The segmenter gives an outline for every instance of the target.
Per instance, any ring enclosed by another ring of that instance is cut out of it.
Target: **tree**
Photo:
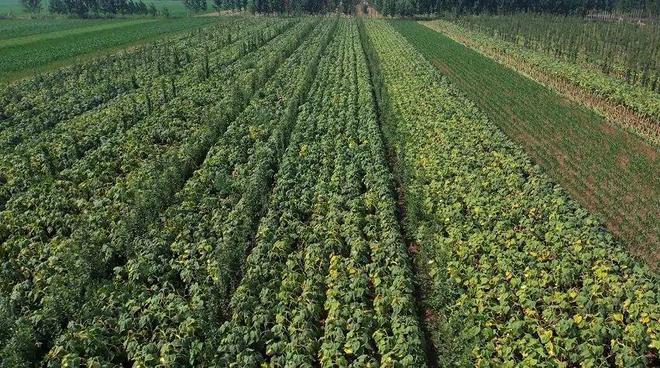
[[[383,13],[384,15],[391,16],[395,15],[396,11],[396,5],[397,1],[395,0],[384,0],[384,2],[383,7],[384,5]]]
[[[158,11],[154,4],[155,3],[150,3],[148,10],[149,15],[153,17],[155,17],[158,13]]]
[[[107,14],[115,14],[118,12],[119,6],[120,5],[118,1],[114,0],[99,0],[98,4],[100,12]]]
[[[660,1],[656,0],[373,0],[373,4],[385,15],[408,15],[411,11],[415,14],[427,14],[442,11],[457,14],[477,14],[481,13],[496,14],[504,14],[518,12],[526,12],[547,13],[569,15],[586,15],[589,11],[596,10],[610,11],[615,10],[630,14],[642,14],[648,16],[657,16],[660,11]]]
[[[284,4],[282,0],[267,0],[267,2],[268,12],[279,13],[281,14],[284,10]]]
[[[67,9],[63,1],[64,0],[50,0],[48,5],[49,11],[53,14],[65,14],[67,13]]]
[[[412,1],[413,0],[399,0],[397,3],[397,7],[396,12],[401,15],[404,16],[412,16],[415,12],[415,7]]]
[[[183,0],[184,6],[188,9],[194,12],[199,12],[207,10],[207,1],[205,0]]]
[[[290,0],[289,3],[291,12],[296,15],[300,15],[303,11],[304,7],[304,0]]]
[[[90,10],[90,6],[93,1],[83,0],[63,0],[64,5],[66,9],[66,14],[71,14],[76,15],[79,17],[86,17]],[[94,1],[94,7],[98,4]]]
[[[40,12],[42,8],[41,0],[20,0],[22,5],[25,10],[25,11],[30,13],[35,14]]]
[[[247,10],[249,13],[254,15],[256,11],[256,9],[255,0],[248,0],[246,6]]]

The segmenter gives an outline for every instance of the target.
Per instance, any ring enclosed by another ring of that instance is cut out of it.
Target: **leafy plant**
[[[652,363],[657,354],[660,329],[657,276],[646,266],[637,262],[585,211],[535,167],[521,149],[516,146],[464,97],[398,33],[384,21],[372,20],[365,24],[372,45],[373,61],[379,62],[380,99],[391,104],[385,131],[400,163],[407,207],[406,227],[420,249],[417,264],[423,272],[424,303],[441,364],[467,366],[483,365],[502,366],[574,365],[593,366],[613,364],[620,366],[639,366]]]

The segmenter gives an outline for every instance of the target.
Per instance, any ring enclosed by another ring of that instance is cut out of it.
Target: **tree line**
[[[154,16],[158,15],[169,16],[169,12],[166,7],[159,11],[152,2],[148,5],[141,0],[48,0],[48,11],[53,14],[75,16],[83,18],[93,16],[130,15],[128,14],[141,15],[149,15]],[[43,9],[42,0],[20,0],[23,7],[27,12],[34,14],[39,12]]]
[[[522,12],[546,13],[568,15],[585,15],[591,11],[615,11],[625,13],[640,12],[645,15],[657,17],[660,12],[660,0],[655,0],[375,0],[374,5],[382,14],[390,16],[411,16],[417,14],[433,14],[442,13],[465,14],[506,14]]]
[[[385,15],[394,16],[410,16],[418,14],[434,14],[443,13],[466,14],[507,14],[521,12],[528,12],[570,15],[585,15],[590,11],[614,11],[624,13],[640,13],[656,17],[660,12],[660,0],[372,0],[374,6]],[[365,3],[366,0],[219,0],[213,0],[213,7],[218,9],[246,10],[252,13],[313,13],[336,12],[353,13],[357,3]],[[203,3],[206,10],[206,0],[183,0],[191,2]]]
[[[547,13],[569,15],[585,15],[591,11],[602,11],[628,13],[638,13],[654,17],[660,15],[660,0],[374,0],[373,5],[386,16],[410,16],[421,14],[451,13],[456,14],[505,14],[523,12]],[[217,10],[247,11],[251,13],[270,14],[289,14],[339,12],[352,14],[358,1],[363,2],[367,0],[182,0],[185,7],[191,11],[198,12],[207,10],[211,1],[211,6]],[[158,15],[158,11],[153,3],[148,6],[141,0],[49,0],[48,10],[52,13],[78,16],[128,14]],[[20,0],[27,12],[36,13],[42,9],[41,0]],[[165,7],[161,15],[170,15]]]
[[[213,0],[213,6],[217,9],[243,11],[247,11],[253,14],[257,13],[262,14],[288,14],[292,15],[305,13],[310,14],[316,14],[332,12],[342,12],[348,14],[354,13],[356,2],[355,0]]]
[[[200,12],[208,10],[210,6],[217,10],[247,11],[253,14],[288,14],[292,15],[305,13],[312,14],[331,12],[343,12],[348,14],[354,12],[355,0],[181,0],[184,6],[192,12]],[[169,16],[169,11],[165,8],[159,12],[153,4],[147,5],[141,0],[49,0],[47,8],[51,14],[71,15],[80,17],[135,14],[142,15],[159,15]],[[42,0],[19,0],[28,13],[38,13],[43,9]]]

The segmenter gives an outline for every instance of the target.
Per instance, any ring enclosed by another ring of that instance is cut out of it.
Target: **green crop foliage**
[[[0,92],[0,367],[366,367],[417,368],[441,366],[651,366],[658,351],[658,279],[643,262],[636,262],[602,226],[531,163],[521,147],[516,146],[386,21],[363,22],[345,17],[219,17],[214,23],[8,84]],[[127,20],[80,27],[63,21],[49,32],[14,28],[23,38],[48,42],[159,24],[159,20]],[[396,26],[409,37],[434,42],[403,23]],[[19,45],[21,37],[0,39],[0,46]]]
[[[84,304],[94,314],[99,303],[109,305],[103,311],[103,317],[81,321],[63,340],[61,357],[65,360],[68,354],[89,358],[96,353],[99,360],[110,358],[107,353],[87,349],[79,334],[102,330],[119,344],[126,344],[125,353],[141,364],[149,365],[152,358],[170,365],[196,365],[211,361],[216,346],[217,330],[226,317],[230,297],[241,276],[241,267],[249,240],[261,212],[282,148],[287,141],[301,98],[306,92],[313,77],[313,71],[332,26],[332,22],[325,22],[314,28],[316,34],[299,44],[294,37],[288,39],[291,54],[277,69],[265,86],[256,90],[257,94],[211,147],[203,163],[176,196],[173,205],[166,209],[161,219],[147,228],[145,237],[133,246],[134,254],[108,289],[100,289],[96,300]],[[271,57],[259,62],[261,68],[273,67]],[[306,33],[313,30],[310,23],[300,30]],[[154,351],[153,346],[166,346],[166,350]],[[124,277],[130,280],[127,285],[119,280]],[[162,314],[162,309],[176,312]],[[122,310],[122,303],[131,307]],[[150,281],[144,271],[153,276]],[[176,283],[177,290],[171,288]]]
[[[4,19],[0,21],[0,40],[4,40],[35,35],[42,33],[53,32],[57,32],[72,29],[89,27],[102,24],[121,23],[122,21],[115,19],[73,19],[56,18],[52,19]]]
[[[168,41],[158,53],[165,59],[144,56],[145,71],[152,79],[145,83],[137,77],[139,88],[124,98],[114,99],[100,109],[77,117],[88,122],[74,119],[59,123],[39,136],[43,141],[26,140],[20,144],[21,148],[42,153],[47,165],[24,161],[25,172],[17,174],[18,179],[6,181],[11,197],[5,204],[2,214],[4,228],[2,239],[3,253],[2,296],[14,289],[8,310],[12,310],[8,318],[17,334],[8,337],[2,353],[2,360],[11,364],[41,360],[40,352],[32,350],[35,339],[51,345],[65,327],[56,321],[67,320],[74,327],[77,320],[89,316],[82,307],[89,297],[108,290],[104,285],[126,264],[139,235],[156,220],[161,209],[168,206],[223,131],[249,101],[254,91],[311,28],[313,21],[270,20],[259,22],[238,22],[229,26],[192,34],[175,47]],[[80,349],[98,353],[107,347],[112,355],[111,345],[89,345],[85,342],[56,348],[46,358],[66,362]],[[13,150],[4,156],[20,163],[20,150]],[[21,180],[35,185],[14,187]],[[177,58],[187,66],[181,71]],[[68,145],[55,145],[59,138]],[[26,242],[33,244],[26,248],[18,246]],[[30,301],[36,297],[40,302],[35,305]],[[26,290],[18,285],[33,285]],[[171,60],[167,65],[161,64],[163,60]],[[43,231],[30,231],[43,226]],[[118,355],[107,359],[123,359]]]
[[[425,285],[424,302],[441,366],[599,366],[613,364],[620,366],[643,366],[658,350],[660,330],[657,275],[647,267],[636,263],[616,241],[600,227],[599,223],[534,166],[524,152],[515,145],[445,78],[400,34],[385,21],[369,21],[366,28],[373,45],[372,60],[380,62],[381,100],[390,104],[387,134],[401,166],[407,209],[406,228],[420,248],[418,267],[426,272],[420,276]],[[450,59],[452,49],[426,37],[425,30],[409,22],[395,25],[417,45],[424,44]],[[489,89],[478,82],[475,88]]]
[[[369,74],[355,23],[342,21],[339,25],[336,34],[319,66],[318,76],[302,108],[275,182],[267,213],[262,218],[257,231],[254,248],[247,261],[245,274],[231,301],[232,317],[220,330],[222,338],[218,348],[220,366],[302,366],[343,367],[351,365],[363,367],[425,367],[421,332],[414,305],[412,275],[395,215],[394,199],[390,191],[390,177],[385,161],[369,80]]]
[[[24,8],[18,0],[0,0],[0,16],[12,15],[12,16],[24,14]]]
[[[149,6],[152,2],[160,13],[166,7],[171,16],[180,16],[189,15],[190,11],[186,8],[181,0],[149,0],[144,3]],[[19,0],[0,0],[0,16],[8,16],[12,17],[29,15],[25,11]],[[59,19],[50,20],[42,19],[37,19],[38,22],[52,22],[57,23],[64,22],[69,23],[84,22],[89,23],[89,20]],[[42,0],[42,9],[39,15],[50,15],[48,8],[48,0]],[[0,19],[0,29],[2,28],[2,24],[7,21]]]
[[[543,86],[439,33],[413,22],[393,22],[394,26],[471,100],[499,127],[517,143],[523,146],[532,158],[557,182],[585,207],[602,215],[609,228],[628,242],[633,251],[653,264],[657,263],[657,247],[660,234],[660,224],[657,220],[660,216],[660,164],[656,158],[657,148],[645,142],[642,138],[612,126],[601,117],[587,109],[571,102]]]

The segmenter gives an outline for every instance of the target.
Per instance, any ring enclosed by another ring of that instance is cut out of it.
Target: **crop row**
[[[390,184],[391,177],[384,162],[383,149],[377,124],[367,66],[355,23],[341,20],[336,36],[320,63],[318,76],[302,109],[275,183],[266,214],[259,224],[254,247],[248,258],[244,276],[231,301],[231,319],[222,326],[217,358],[220,366],[243,367],[266,365],[275,367],[292,366],[398,366],[423,367],[425,363],[413,297],[412,277],[406,250],[399,231]]]
[[[373,47],[370,52],[372,64],[384,82],[379,88],[381,101],[391,107],[385,117],[388,142],[392,145],[400,164],[407,210],[406,228],[420,249],[417,259],[424,283],[424,303],[441,364],[467,366],[575,366],[639,366],[650,363],[660,348],[658,277],[645,266],[636,262],[592,217],[535,167],[521,149],[513,144],[467,100],[463,97],[386,22],[368,21],[366,28]]]
[[[3,269],[0,285],[4,295],[11,295],[11,299],[1,301],[13,326],[9,342],[2,353],[5,361],[19,363],[25,360],[38,359],[69,321],[74,319],[87,296],[99,283],[111,276],[114,269],[125,265],[128,249],[181,188],[228,125],[246,106],[256,87],[264,83],[283,59],[295,50],[314,26],[312,19],[287,24],[253,36],[250,48],[233,63],[217,69],[197,81],[192,88],[183,91],[167,106],[122,133],[107,138],[102,145],[59,174],[57,179],[32,186],[9,202],[2,215],[6,222],[6,240],[2,243]],[[281,33],[294,23],[293,29]]]
[[[37,22],[27,22],[23,19],[13,19],[3,22],[0,26],[0,39],[4,40],[29,36],[41,33],[62,31],[90,25],[89,24],[86,19],[59,19],[55,21],[48,19],[40,20]],[[96,21],[96,24],[105,24],[114,22],[114,19],[104,19]]]
[[[268,33],[288,27],[289,23],[278,23],[273,26],[266,25],[257,32],[258,26],[246,27],[235,35],[234,42],[219,46],[211,52],[207,51],[210,43],[219,43],[211,39],[203,41],[196,47],[186,46],[187,54],[196,56],[196,67],[190,67],[181,71],[174,67],[168,72],[155,75],[153,71],[147,70],[142,78],[156,84],[157,88],[150,88],[145,81],[142,87],[123,94],[100,108],[92,110],[59,123],[52,127],[42,127],[35,131],[29,126],[38,126],[46,117],[37,115],[35,122],[28,118],[17,125],[16,130],[8,129],[4,131],[15,144],[2,144],[8,150],[0,152],[0,208],[13,196],[34,184],[47,180],[57,179],[62,170],[69,168],[91,151],[102,145],[107,138],[123,134],[132,127],[143,123],[145,119],[155,117],[164,109],[178,101],[177,96],[193,90],[199,81],[202,67],[210,74],[222,69],[250,51],[256,43],[267,38]],[[223,31],[220,36],[231,31]]]
[[[229,127],[209,152],[203,164],[176,196],[176,200],[128,251],[129,259],[123,268],[115,270],[114,280],[101,288],[84,306],[82,319],[71,325],[67,334],[61,337],[53,350],[53,357],[65,362],[77,360],[102,362],[124,356],[139,365],[189,365],[208,364],[214,350],[214,340],[219,324],[224,321],[229,298],[240,277],[241,265],[274,174],[273,170],[287,143],[289,134],[300,104],[313,79],[315,67],[333,28],[333,22],[321,22],[314,32],[282,65],[267,84],[259,90],[246,109]],[[95,341],[90,344],[87,340],[91,335]]]

